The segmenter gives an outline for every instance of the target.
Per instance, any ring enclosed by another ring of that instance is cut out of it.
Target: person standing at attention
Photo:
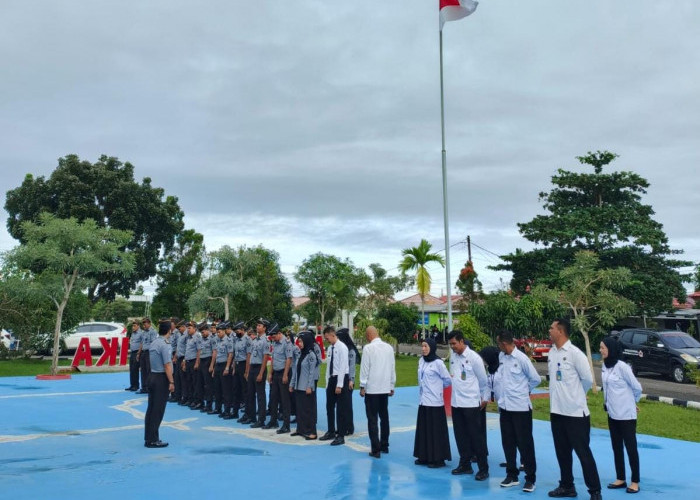
[[[169,341],[171,329],[171,323],[169,319],[159,321],[158,337],[154,340],[149,348],[150,365],[148,404],[145,416],[145,448],[163,448],[169,444],[161,441],[159,435],[159,428],[163,418],[169,393],[175,392],[172,363],[172,348]]]
[[[388,453],[390,428],[388,409],[388,397],[393,396],[396,380],[394,349],[380,339],[377,329],[373,326],[369,326],[365,333],[368,343],[364,346],[361,359],[360,378],[360,396],[365,398],[365,405],[371,448],[369,455],[375,458],[381,458],[381,453]],[[381,432],[378,428],[378,418],[380,422]]]

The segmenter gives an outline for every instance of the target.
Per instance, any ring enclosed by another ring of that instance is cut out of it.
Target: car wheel
[[[686,382],[687,380],[684,368],[682,365],[674,364],[671,373],[671,377],[675,382],[680,383]]]

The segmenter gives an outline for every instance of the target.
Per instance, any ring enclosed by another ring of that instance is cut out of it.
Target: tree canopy
[[[134,166],[128,162],[123,163],[116,158],[103,155],[94,163],[81,159],[76,155],[68,155],[58,160],[58,165],[48,179],[28,174],[20,186],[7,192],[5,208],[9,214],[7,225],[9,233],[21,242],[27,242],[23,222],[38,222],[41,212],[48,212],[61,219],[75,218],[78,222],[90,219],[99,227],[131,231],[132,237],[124,249],[134,257],[134,272],[128,275],[113,273],[97,274],[88,290],[88,297],[95,303],[100,297],[111,301],[118,295],[128,296],[136,284],[155,275],[161,254],[169,252],[175,242],[175,238],[183,228],[183,215],[176,197],[166,196],[163,189],[151,185],[151,179],[147,177],[139,183],[134,180]]]
[[[425,295],[430,293],[431,283],[431,277],[427,267],[428,263],[435,262],[444,267],[445,263],[444,259],[441,255],[431,252],[432,246],[427,240],[422,239],[417,247],[411,247],[402,250],[403,259],[398,266],[403,275],[410,271],[415,271],[415,281],[418,293],[421,299],[421,307],[422,317],[424,317],[424,303]],[[425,326],[421,320],[423,334],[425,330]]]
[[[520,295],[535,285],[556,286],[560,281],[560,271],[574,262],[576,251],[587,250],[595,252],[604,268],[628,267],[632,276],[628,286],[619,293],[635,303],[639,312],[654,312],[670,309],[673,297],[683,298],[685,293],[682,283],[687,278],[678,272],[678,268],[692,264],[672,257],[682,252],[671,249],[661,224],[653,219],[654,212],[651,206],[642,203],[642,197],[649,187],[648,181],[635,173],[627,171],[604,173],[602,169],[618,156],[614,153],[597,151],[577,158],[581,164],[593,166],[594,173],[580,173],[559,169],[552,179],[553,188],[548,192],[541,192],[539,197],[547,214],[537,216],[529,222],[517,224],[521,233],[527,240],[543,246],[530,251],[518,250],[501,258],[506,262],[492,269],[512,271],[511,289]]]

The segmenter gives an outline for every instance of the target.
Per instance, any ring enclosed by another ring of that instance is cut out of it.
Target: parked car
[[[102,345],[99,339],[103,337],[107,339],[114,337],[122,338],[127,337],[127,331],[124,325],[118,323],[104,322],[86,322],[80,324],[74,329],[68,332],[64,332],[61,336],[59,344],[59,354],[64,354],[69,351],[75,351],[78,347],[82,338],[86,336],[89,340],[91,350],[102,350]],[[36,337],[33,343],[35,349],[42,354],[52,354],[54,338],[53,333],[47,333]]]
[[[553,343],[548,339],[537,339],[531,338],[524,338],[514,339],[515,346],[530,356],[537,361],[547,361],[549,352]]]
[[[679,383],[687,381],[685,365],[697,366],[700,362],[700,342],[682,331],[671,330],[659,331],[648,329],[625,329],[620,332],[619,337],[623,350],[622,359],[630,365],[634,373],[643,372],[650,372],[668,375],[675,381]]]

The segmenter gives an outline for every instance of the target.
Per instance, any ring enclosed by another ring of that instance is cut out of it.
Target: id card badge
[[[562,373],[560,367],[560,363],[557,363],[558,368],[556,372],[556,379],[557,381],[561,381],[562,379]]]
[[[463,369],[461,372],[461,379],[462,381],[466,380],[466,371]]]

